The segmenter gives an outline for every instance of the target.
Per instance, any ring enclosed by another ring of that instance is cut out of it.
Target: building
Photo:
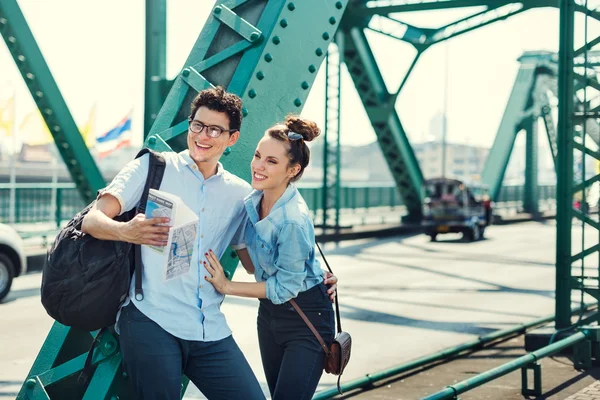
[[[472,146],[464,144],[446,143],[445,173],[445,177],[450,178],[458,179],[468,183],[479,181],[489,149],[481,147]],[[442,166],[443,154],[443,147],[441,142],[437,141],[429,141],[431,142],[417,143],[412,145],[416,157],[418,161],[425,179],[437,178],[443,176]]]

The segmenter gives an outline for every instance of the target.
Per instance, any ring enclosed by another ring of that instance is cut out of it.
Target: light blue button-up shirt
[[[208,274],[201,262],[205,259],[204,255],[210,248],[220,259],[228,245],[237,250],[246,247],[244,240],[244,230],[247,220],[243,200],[252,190],[251,186],[240,178],[226,171],[219,162],[217,174],[205,180],[187,150],[180,153],[168,152],[162,153],[165,158],[166,166],[160,190],[177,195],[199,218],[195,247],[192,258],[192,268],[184,275],[164,281],[165,257],[146,246],[142,246],[142,260],[144,265],[142,279],[144,298],[141,302],[134,299],[135,275],[132,280],[129,297],[123,306],[132,301],[139,310],[169,333],[184,340],[215,341],[228,337],[231,333],[220,307],[224,297],[203,279]],[[122,212],[132,209],[139,203],[149,168],[149,156],[145,155],[140,158],[129,162],[102,193],[110,193],[119,200]]]
[[[255,267],[255,278],[258,282],[266,281],[266,297],[275,304],[282,304],[297,296],[301,292],[308,290],[323,281],[323,277],[319,262],[315,257],[315,242],[314,227],[309,213],[309,209],[304,200],[294,185],[290,184],[284,193],[277,201],[266,218],[259,220],[258,208],[263,195],[262,191],[254,191],[244,199],[248,220],[245,232],[245,241],[251,258]]]

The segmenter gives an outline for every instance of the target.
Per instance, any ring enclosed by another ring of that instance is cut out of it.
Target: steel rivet
[[[294,105],[298,107],[300,107],[302,105],[302,101],[298,98],[297,97],[294,101]]]
[[[294,11],[296,7],[295,8],[295,4],[292,2],[291,1],[288,5],[288,9],[291,11]]]
[[[242,113],[243,117],[247,116],[248,115],[248,111],[245,107],[243,108],[242,109]]]
[[[332,26],[333,25],[337,22],[335,16],[334,18],[333,16],[329,18],[329,22]]]
[[[33,378],[31,378],[26,381],[26,385],[27,387],[32,388],[36,385],[36,380]]]
[[[260,34],[257,32],[252,32],[250,35],[250,41],[254,42],[255,41],[260,37]]]
[[[323,54],[323,50],[321,48],[317,48],[315,52],[317,56],[322,56]]]
[[[308,90],[309,86],[308,82],[304,81],[301,83],[301,87],[306,90],[307,88]]]
[[[316,67],[315,66],[311,64],[308,68],[309,72],[314,73],[316,71]]]
[[[256,74],[257,79],[262,80],[263,80],[265,76],[263,72],[262,71],[258,71]]]
[[[335,5],[336,8],[338,9],[342,9],[343,5],[341,1],[337,1]]]
[[[265,54],[264,58],[266,62],[271,62],[273,59],[272,55],[270,53],[266,53],[268,54]]]
[[[148,143],[151,145],[157,144],[156,143],[156,137],[152,136],[148,139]]]
[[[276,45],[278,45],[280,42],[280,38],[278,36],[274,36],[272,40],[272,42]]]
[[[185,77],[188,77],[190,73],[190,70],[186,68],[182,71],[182,75]]]
[[[286,28],[288,25],[288,23],[286,19],[282,19],[280,22],[280,25],[282,28]]]
[[[328,40],[330,37],[329,33],[328,32],[324,32],[322,36],[322,37],[324,40]]]
[[[220,6],[216,6],[214,10],[215,15],[216,14],[220,14],[222,12],[222,8]]]
[[[254,89],[250,89],[248,93],[248,96],[251,98],[255,98],[257,94],[255,90]]]

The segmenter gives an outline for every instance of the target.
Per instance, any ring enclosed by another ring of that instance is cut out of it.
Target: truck
[[[431,237],[431,241],[436,241],[439,234],[454,233],[462,233],[464,239],[471,241],[483,239],[485,230],[492,222],[493,204],[484,185],[472,185],[468,186],[461,180],[445,178],[436,178],[424,181],[423,188],[423,217],[422,224],[424,233]]]

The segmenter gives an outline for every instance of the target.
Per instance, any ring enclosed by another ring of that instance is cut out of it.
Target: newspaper
[[[159,191],[154,189],[150,189],[146,206],[146,210],[145,215],[147,219],[151,218],[160,217],[167,217],[171,220],[175,213],[174,211],[175,203],[161,195]],[[148,247],[155,251],[160,253],[164,253],[165,247],[162,247],[149,245]]]
[[[146,211],[147,218],[152,217],[169,217],[171,228],[169,234],[167,245],[164,247],[148,246],[150,248],[162,254],[165,260],[164,279],[168,280],[188,273],[191,267],[191,261],[195,247],[198,224],[198,217],[178,196],[162,191],[150,189]]]

